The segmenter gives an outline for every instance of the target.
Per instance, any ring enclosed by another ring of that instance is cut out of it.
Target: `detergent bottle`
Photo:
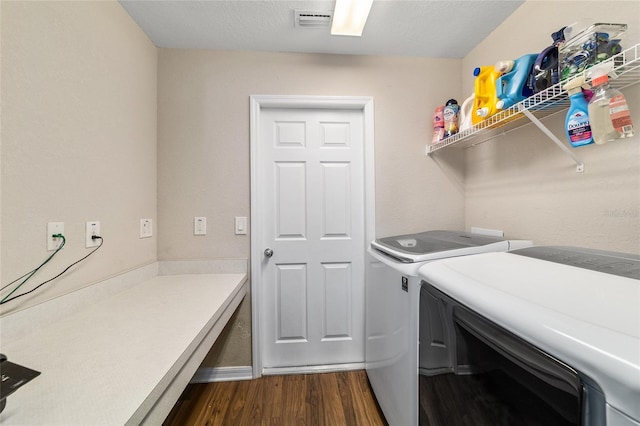
[[[507,61],[506,64],[511,66],[504,66],[500,67],[501,63],[495,65],[502,70],[503,74],[498,78],[496,86],[498,101],[495,107],[499,110],[506,109],[534,94],[533,86],[531,84],[531,73],[538,54],[527,54],[513,61]]]
[[[585,82],[584,76],[582,75],[572,79],[564,85],[564,89],[568,91],[571,104],[566,116],[565,125],[565,130],[567,138],[573,147],[577,147],[593,143],[592,130],[590,123],[588,109],[588,103],[582,91],[582,86]]]
[[[459,105],[455,99],[451,99],[446,102],[445,107],[443,111],[445,135],[443,136],[446,138],[458,133],[459,129]]]
[[[498,111],[496,107],[497,100],[496,87],[497,79],[502,73],[493,66],[483,66],[475,68],[474,72],[475,80],[475,92],[472,120],[474,125],[484,120],[493,115]]]
[[[475,96],[475,93],[473,93],[467,98],[466,98],[459,110],[459,131],[461,132],[470,128],[473,126],[472,118],[473,114],[472,110]]]
[[[444,127],[444,115],[443,111],[445,106],[438,106],[435,111],[433,117],[433,131],[432,144],[436,144],[444,139],[445,130]]]
[[[593,134],[593,138],[596,144],[602,144],[616,139],[630,137],[634,134],[632,122],[628,106],[626,99],[622,93],[616,89],[611,87],[608,82],[608,74],[613,71],[613,64],[610,60],[599,64],[591,68],[590,74],[594,91],[594,94],[588,105],[588,112],[591,119],[591,126]]]

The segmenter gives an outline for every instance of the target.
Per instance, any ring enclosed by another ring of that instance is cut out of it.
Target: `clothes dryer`
[[[372,242],[368,251],[366,295],[366,345],[365,358],[367,375],[379,404],[389,424],[394,426],[416,425],[418,421],[418,326],[420,306],[420,295],[418,271],[420,267],[435,260],[488,252],[502,252],[531,246],[531,241],[521,240],[510,240],[471,233],[439,230],[384,238]]]

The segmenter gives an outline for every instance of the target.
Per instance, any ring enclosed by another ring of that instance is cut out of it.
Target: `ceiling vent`
[[[295,10],[294,27],[311,28],[322,28],[331,26],[333,11],[327,12],[312,11],[300,10]]]

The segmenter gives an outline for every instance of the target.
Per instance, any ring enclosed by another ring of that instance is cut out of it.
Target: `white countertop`
[[[2,341],[2,352],[13,362],[39,371],[43,373],[19,389],[7,399],[7,406],[0,416],[0,423],[15,425],[122,425],[132,422],[138,423],[153,406],[161,394],[231,303],[247,292],[247,276],[243,273],[233,274],[207,274],[158,276],[87,307],[14,341]]]
[[[594,381],[602,388],[608,404],[636,419],[640,419],[640,320],[640,281],[507,253],[490,253],[430,263],[420,269],[420,276],[449,296],[571,366]]]

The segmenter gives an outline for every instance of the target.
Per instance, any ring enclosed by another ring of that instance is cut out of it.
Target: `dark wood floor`
[[[163,426],[204,425],[279,425],[305,425],[309,426],[324,425],[362,425],[366,426],[387,425],[371,390],[364,370],[345,372],[299,375],[267,376],[254,380],[202,384],[192,384],[188,386],[165,421]]]

